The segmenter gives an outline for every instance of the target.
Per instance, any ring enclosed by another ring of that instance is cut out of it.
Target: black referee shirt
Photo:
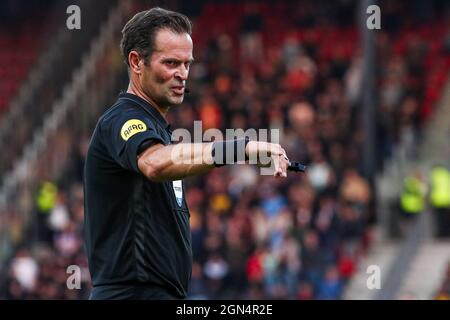
[[[192,258],[191,239],[189,225],[189,213],[185,199],[182,181],[154,182],[147,179],[138,169],[137,158],[139,148],[143,143],[154,142],[166,145],[171,143],[171,134],[170,127],[158,111],[143,99],[133,94],[121,93],[117,102],[102,115],[97,124],[91,140],[86,160],[84,180],[85,192],[85,244],[93,286],[104,288],[119,286],[155,287],[164,290],[175,297],[185,298],[191,273]]]

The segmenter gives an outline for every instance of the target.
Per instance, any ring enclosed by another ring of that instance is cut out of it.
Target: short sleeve
[[[157,130],[155,120],[135,110],[127,110],[118,115],[113,115],[104,119],[102,125],[102,133],[105,144],[108,151],[112,157],[119,165],[125,169],[131,170],[137,173],[141,173],[138,167],[137,160],[138,151],[141,144],[148,141],[165,144],[163,139]]]

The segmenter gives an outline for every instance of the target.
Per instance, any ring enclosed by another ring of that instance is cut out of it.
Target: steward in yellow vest
[[[432,208],[436,224],[437,234],[439,237],[443,237],[450,236],[450,171],[446,167],[441,165],[437,165],[432,169],[430,179],[431,188],[430,193],[430,204]]]
[[[431,183],[430,202],[433,208],[450,208],[450,171],[445,168],[446,167],[441,166],[437,166],[432,169],[431,174]]]
[[[403,212],[407,214],[417,214],[421,213],[424,209],[425,205],[426,191],[426,186],[424,182],[416,175],[412,176],[407,176],[404,181],[402,194],[400,198],[400,205]]]

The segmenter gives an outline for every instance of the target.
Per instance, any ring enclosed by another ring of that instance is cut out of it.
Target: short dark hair
[[[151,55],[154,49],[154,43],[156,32],[161,29],[165,28],[179,34],[183,33],[192,34],[192,22],[185,15],[158,7],[137,13],[134,17],[127,22],[122,30],[122,39],[120,45],[121,51],[127,65],[129,66],[128,55],[133,50],[137,51],[144,59],[144,62]]]

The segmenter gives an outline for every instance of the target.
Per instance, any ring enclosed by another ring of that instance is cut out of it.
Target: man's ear
[[[136,51],[133,50],[129,52],[128,59],[131,72],[133,72],[140,75],[141,73],[141,66],[143,62],[143,61],[140,57],[139,53]]]

